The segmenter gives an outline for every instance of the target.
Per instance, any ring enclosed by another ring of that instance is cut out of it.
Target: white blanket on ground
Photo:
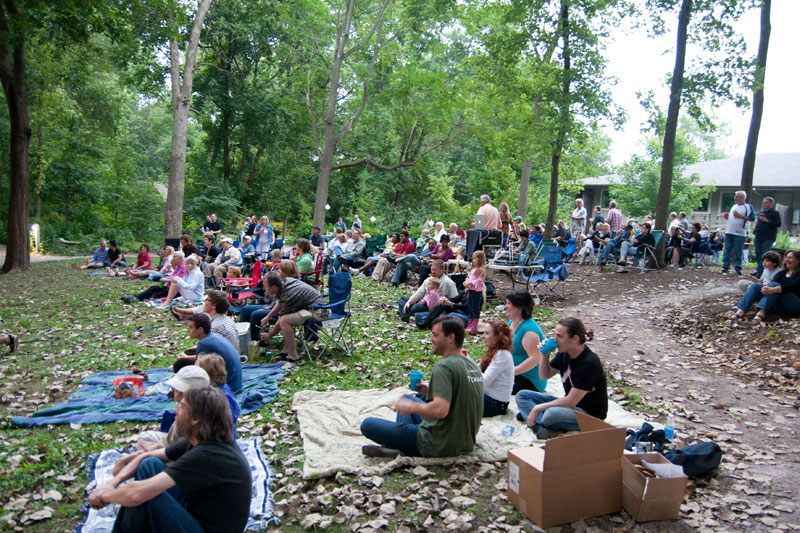
[[[542,443],[524,423],[516,420],[518,409],[512,397],[507,415],[483,419],[473,451],[469,454],[457,457],[436,458],[400,457],[393,460],[365,457],[361,451],[361,446],[372,442],[361,435],[360,424],[366,417],[377,417],[394,420],[396,414],[389,408],[401,395],[412,393],[407,387],[392,390],[378,389],[322,392],[310,391],[300,391],[293,396],[293,408],[297,414],[306,457],[303,469],[303,478],[334,475],[339,471],[363,475],[381,475],[403,466],[479,462],[505,461],[509,449],[528,446],[535,443]],[[639,429],[644,421],[640,415],[626,411],[610,399],[606,422],[615,426]],[[564,392],[559,376],[555,376],[548,381],[546,393],[556,396],[563,396]],[[501,432],[506,425],[512,425],[515,429],[510,438],[502,437]]]

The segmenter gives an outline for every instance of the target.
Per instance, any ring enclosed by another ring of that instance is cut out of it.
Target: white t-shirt
[[[572,214],[573,217],[581,217],[581,220],[571,220],[571,230],[575,238],[578,231],[582,233],[585,226],[586,211],[585,207],[581,206],[582,207],[576,207]]]
[[[506,350],[499,350],[495,355],[491,362],[483,374],[484,384],[484,393],[497,401],[504,402],[510,402],[514,381],[514,366],[512,354]]]
[[[742,236],[746,236],[746,225],[747,221],[744,219],[735,217],[733,213],[737,212],[743,216],[752,215],[753,213],[748,213],[748,204],[741,204],[743,205],[734,204],[730,210],[728,220],[727,220],[725,233],[728,234]]]

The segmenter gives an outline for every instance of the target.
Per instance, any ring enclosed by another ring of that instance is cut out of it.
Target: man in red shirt
[[[396,244],[393,252],[387,257],[381,257],[372,275],[373,281],[383,281],[384,277],[393,267],[399,259],[415,252],[415,245],[410,239],[410,234],[407,230],[403,230],[400,234],[400,242]]]

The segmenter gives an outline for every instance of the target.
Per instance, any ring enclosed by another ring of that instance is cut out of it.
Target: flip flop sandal
[[[178,320],[183,320],[183,317],[177,313],[174,306],[171,306],[169,309],[170,313]]]
[[[283,359],[284,361],[296,363],[302,359],[302,356],[297,355],[299,356],[295,359],[287,357],[284,357]]]

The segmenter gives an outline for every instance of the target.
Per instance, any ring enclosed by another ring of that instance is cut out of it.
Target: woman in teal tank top
[[[546,380],[539,379],[539,363],[541,356],[539,344],[544,339],[544,335],[539,325],[531,316],[534,303],[530,294],[525,291],[511,291],[506,298],[505,309],[513,335],[512,355],[515,368],[514,387],[511,393],[515,395],[521,390],[530,390],[544,392],[546,385]]]

